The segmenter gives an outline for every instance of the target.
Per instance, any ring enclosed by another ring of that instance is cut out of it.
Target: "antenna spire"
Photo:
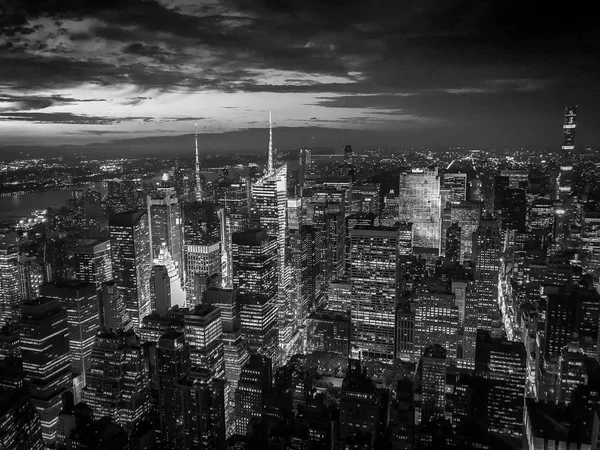
[[[195,196],[197,201],[203,201],[203,195],[200,176],[199,154],[198,147],[197,124],[195,122],[195,184],[196,182],[195,191]]]
[[[269,138],[268,159],[268,174],[272,174],[273,172],[273,146],[272,137],[273,139],[272,132],[272,114],[270,109],[269,111]]]

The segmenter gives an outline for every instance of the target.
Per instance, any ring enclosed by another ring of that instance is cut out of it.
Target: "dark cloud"
[[[4,111],[22,111],[39,110],[58,105],[66,105],[83,102],[107,101],[103,99],[79,99],[57,95],[46,96],[26,95],[19,96],[6,94],[4,95],[0,94],[0,103],[6,103],[10,106],[0,108]]]
[[[132,84],[141,90],[158,89],[163,91],[216,90],[228,93],[242,92],[344,94],[340,97],[323,95],[317,105],[338,108],[363,108],[381,116],[411,116],[462,127],[462,131],[487,139],[483,131],[496,125],[529,136],[533,135],[516,117],[523,113],[531,123],[531,129],[547,129],[561,113],[563,103],[579,102],[591,119],[600,121],[600,90],[596,79],[600,66],[600,25],[589,6],[498,0],[371,0],[224,0],[216,6],[202,3],[191,9],[178,8],[175,0],[168,6],[156,0],[0,0],[0,86],[22,91],[75,87],[87,82],[99,85]],[[19,100],[6,100],[12,111],[28,112],[69,103],[65,100],[42,96]],[[268,73],[273,70],[288,71],[308,77],[290,77],[284,82],[269,81]],[[52,39],[44,36],[36,18],[52,19]],[[91,43],[106,44],[106,52],[75,51]],[[89,26],[69,30],[68,19],[88,19]],[[351,82],[317,81],[325,75],[342,77]],[[130,106],[146,100],[141,96],[128,99]],[[64,48],[53,43],[58,37],[65,38]]]
[[[66,124],[107,125],[121,121],[121,119],[117,119],[106,117],[96,116],[80,115],[66,112],[62,113],[47,113],[33,112],[29,113],[15,112],[8,112],[6,113],[0,113],[0,121],[20,121],[38,123]]]

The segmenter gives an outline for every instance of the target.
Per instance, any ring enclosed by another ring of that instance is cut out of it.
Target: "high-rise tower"
[[[114,215],[109,222],[113,271],[115,280],[118,284],[118,288],[122,294],[125,305],[132,320],[134,329],[138,332],[141,325],[142,319],[151,312],[150,279],[152,267],[151,251],[148,221],[146,217],[146,211],[136,210]]]
[[[272,125],[272,118],[271,111],[269,111],[269,139],[268,160],[268,172],[267,172],[269,175],[273,173],[274,165],[273,156]]]
[[[438,256],[440,249],[440,228],[441,212],[440,179],[437,169],[414,169],[409,173],[400,174],[399,193],[399,221],[413,223],[413,249],[418,252],[418,250]]]
[[[570,195],[572,188],[573,160],[573,152],[575,148],[576,117],[577,113],[577,105],[570,105],[565,107],[564,121],[563,128],[564,139],[562,147],[563,153],[563,159],[560,166],[559,176],[557,181],[558,193],[559,199],[564,201]]]
[[[203,202],[204,195],[200,175],[199,155],[198,148],[197,125],[195,123],[195,195],[196,201]]]

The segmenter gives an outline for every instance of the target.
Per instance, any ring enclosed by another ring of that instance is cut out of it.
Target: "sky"
[[[563,109],[566,104],[578,104],[577,146],[600,145],[600,24],[585,4],[545,2],[542,10],[538,2],[477,0],[102,0],[0,0],[0,146],[79,144],[145,137],[193,134],[196,122],[199,133],[225,133],[268,127],[268,111],[272,109],[274,130],[285,130],[287,143],[324,132],[344,136],[360,135],[364,146],[462,146],[470,148],[560,147]],[[314,140],[297,146],[320,144]],[[231,143],[242,148],[244,141]]]

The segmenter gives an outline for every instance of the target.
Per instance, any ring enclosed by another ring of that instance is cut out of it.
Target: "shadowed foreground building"
[[[62,407],[62,395],[71,385],[71,380],[67,315],[66,311],[60,307],[58,300],[39,297],[22,305],[21,330],[21,337],[23,368],[26,383],[29,388],[32,403],[35,407],[41,419],[42,435],[46,445],[54,443],[57,436],[58,416]]]
[[[213,375],[209,370],[202,369],[192,372],[177,383],[177,388],[180,392],[183,411],[183,450],[226,450],[225,432],[226,428],[224,407],[225,403],[225,382],[221,379],[215,379]]]
[[[139,339],[133,332],[114,332],[102,331],[97,335],[91,357],[91,367],[87,377],[87,384],[82,393],[83,400],[93,409],[95,417],[109,416],[124,428],[131,430],[140,422],[148,411],[148,387],[149,379],[148,366],[145,364]]]
[[[158,377],[158,390],[160,410],[161,444],[164,449],[180,449],[182,442],[182,420],[183,410],[181,398],[177,383],[189,374],[190,368],[189,346],[185,341],[185,335],[180,332],[167,332],[159,340],[156,350]]]
[[[23,390],[19,390],[9,393],[0,393],[0,448],[3,450],[43,450],[43,446],[41,424],[39,416],[35,408],[31,403],[28,394]]]

